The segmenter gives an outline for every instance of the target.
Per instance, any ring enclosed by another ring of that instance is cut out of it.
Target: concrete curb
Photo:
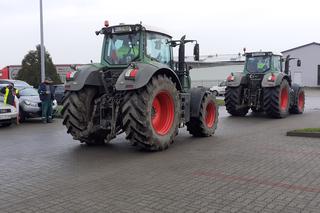
[[[320,132],[302,132],[292,131],[288,131],[287,134],[287,136],[291,136],[304,137],[320,138]]]

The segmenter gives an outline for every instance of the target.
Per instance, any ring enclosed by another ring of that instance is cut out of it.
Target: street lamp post
[[[41,81],[42,83],[45,79],[45,52],[44,43],[43,26],[43,19],[42,0],[40,0],[40,32],[41,44],[40,48],[41,54]]]

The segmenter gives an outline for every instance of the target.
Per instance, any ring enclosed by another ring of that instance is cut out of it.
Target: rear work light
[[[66,81],[69,81],[74,80],[75,75],[77,71],[70,71],[66,73]]]
[[[227,78],[227,81],[234,81],[235,78],[232,72]]]
[[[129,79],[134,80],[138,72],[138,68],[131,68],[133,69],[128,69],[130,70],[126,71],[125,76],[126,79]]]
[[[274,82],[276,80],[276,76],[272,73],[268,78],[269,83],[270,82]]]

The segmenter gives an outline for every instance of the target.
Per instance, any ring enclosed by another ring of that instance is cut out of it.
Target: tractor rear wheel
[[[187,129],[189,133],[196,137],[205,137],[210,136],[214,134],[217,127],[219,111],[218,113],[218,105],[216,102],[215,96],[210,93],[206,93],[208,94],[205,94],[201,101],[201,106],[199,114],[199,116],[195,118],[190,118],[190,121],[186,123]]]
[[[287,116],[288,114],[290,103],[290,96],[289,89],[290,89],[288,81],[284,79],[281,83],[280,86],[269,88],[264,88],[263,100],[264,110],[268,116],[276,118],[282,118]]]
[[[228,112],[229,113],[234,116],[244,116],[248,113],[249,107],[245,106],[241,106],[243,105],[243,87],[241,86],[237,87],[228,87],[226,88],[225,99],[225,105]]]
[[[126,94],[122,108],[123,128],[125,130],[127,138],[133,145],[137,145],[147,150],[156,151],[167,149],[178,133],[178,127],[180,119],[180,102],[177,89],[171,79],[164,75],[158,75],[153,77],[151,81],[144,87]]]
[[[80,140],[83,144],[83,142],[89,145],[100,145],[105,143],[104,140],[106,137],[106,132],[100,132],[102,131],[95,132],[88,134],[83,134],[86,130],[90,128],[90,120],[92,115],[94,104],[94,99],[98,91],[94,88],[90,87],[86,87],[79,91],[68,91],[65,96],[62,102],[63,108],[61,112],[63,117],[63,123],[67,128],[67,132],[71,134],[75,140]]]
[[[294,102],[291,108],[290,109],[290,113],[295,114],[302,114],[304,112],[305,102],[305,93],[303,88],[301,87],[299,87],[297,92],[294,95]]]

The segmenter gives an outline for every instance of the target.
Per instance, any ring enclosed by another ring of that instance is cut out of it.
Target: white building
[[[301,66],[297,68],[297,63],[294,62],[296,61],[291,61],[290,64],[290,68],[292,76],[293,82],[296,83],[303,85],[303,86],[312,87],[320,86],[320,43],[313,42],[308,44],[287,50],[283,51],[282,53],[285,58],[288,54],[290,57],[299,58],[301,61]]]

